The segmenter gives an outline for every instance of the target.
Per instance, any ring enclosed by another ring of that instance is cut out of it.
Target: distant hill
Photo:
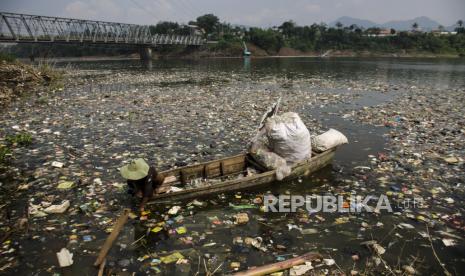
[[[337,22],[341,22],[345,26],[349,26],[355,24],[361,27],[366,28],[374,27],[387,28],[392,28],[398,30],[412,30],[412,25],[416,22],[421,30],[425,31],[429,31],[433,29],[437,29],[440,23],[425,16],[423,16],[408,20],[398,20],[386,22],[381,24],[373,22],[373,21],[343,16],[332,22],[328,25],[334,27]],[[453,30],[453,26],[443,26],[448,30]]]
[[[437,29],[439,25],[442,25],[436,21],[424,16],[421,17],[419,17],[409,20],[390,21],[383,24],[382,23],[382,27],[387,28],[392,28],[398,30],[408,30],[412,29],[412,25],[416,22],[419,26],[420,29],[425,31],[429,31],[433,29]]]
[[[336,26],[337,22],[339,22],[343,24],[345,26],[350,26],[353,24],[354,24],[360,27],[367,28],[378,26],[380,25],[372,21],[368,20],[361,19],[349,17],[350,16],[343,16],[334,21],[329,23],[329,26],[333,26],[332,27]]]

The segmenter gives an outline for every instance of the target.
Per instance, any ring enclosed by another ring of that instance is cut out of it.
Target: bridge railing
[[[151,34],[149,26],[142,25],[108,22],[44,16],[31,15],[0,12],[0,41],[23,42],[44,42],[79,43],[96,43],[149,45],[166,44],[201,45],[205,42],[200,36],[185,36],[161,34]]]

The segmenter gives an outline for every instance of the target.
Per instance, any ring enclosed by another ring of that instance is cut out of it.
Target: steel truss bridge
[[[98,21],[44,16],[0,12],[0,42],[31,43],[57,43],[115,44],[138,45],[148,47],[160,45],[201,45],[205,43],[204,39],[196,35],[182,36],[184,35],[160,34],[151,34],[149,26],[99,21]]]

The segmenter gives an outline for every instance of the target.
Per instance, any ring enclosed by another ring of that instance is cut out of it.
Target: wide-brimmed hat
[[[149,166],[144,159],[140,158],[138,159],[132,160],[129,164],[124,166],[120,168],[120,172],[122,177],[129,180],[138,180],[143,178],[147,176],[149,171]]]

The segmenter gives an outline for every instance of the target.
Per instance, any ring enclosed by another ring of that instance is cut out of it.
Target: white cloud
[[[66,16],[72,17],[75,18],[93,18],[97,15],[96,11],[91,9],[89,4],[86,3],[81,1],[76,1],[69,4],[65,7]]]
[[[314,13],[322,11],[321,10],[321,9],[320,5],[316,4],[307,4],[304,9],[305,9],[306,12]]]
[[[115,0],[74,0],[65,7],[65,14],[62,16],[69,17],[87,19],[138,24],[154,24],[160,21],[170,21],[187,22],[186,16],[187,16],[186,12],[180,12],[176,5],[175,5],[169,0],[159,0],[155,1],[151,0],[123,0],[124,6],[121,1]]]
[[[66,16],[70,17],[86,19],[91,19],[109,21],[114,21],[118,19],[122,15],[122,11],[120,7],[110,0],[92,0],[84,2],[85,1],[78,1],[80,0],[69,3],[65,8]]]
[[[250,14],[244,15],[240,21],[242,21],[247,25],[259,25],[263,24],[271,18],[275,17],[277,14],[277,12],[267,8],[263,9],[257,13]]]

